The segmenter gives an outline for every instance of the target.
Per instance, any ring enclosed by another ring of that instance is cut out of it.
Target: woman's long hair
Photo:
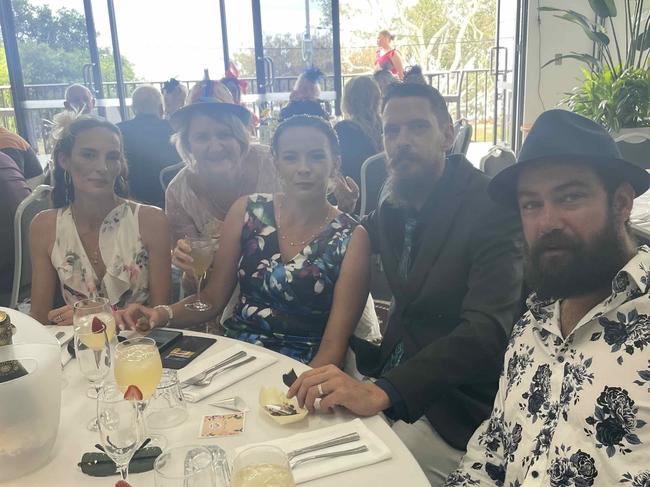
[[[379,86],[375,80],[369,76],[359,76],[352,79],[345,85],[342,103],[344,112],[347,118],[359,124],[364,132],[375,143],[375,149],[379,152],[382,146],[382,123],[380,115],[381,93]]]
[[[104,128],[116,134],[120,141],[120,162],[121,168],[119,176],[116,178],[114,190],[117,195],[124,198],[128,198],[128,192],[127,178],[128,174],[126,160],[124,156],[122,136],[118,127],[109,121],[90,115],[78,115],[74,112],[66,111],[56,115],[54,121],[53,137],[56,142],[52,155],[52,160],[54,165],[52,182],[53,186],[52,195],[53,208],[61,208],[67,206],[74,201],[74,187],[70,177],[60,165],[60,159],[62,155],[70,156],[78,135],[87,130],[95,128]]]

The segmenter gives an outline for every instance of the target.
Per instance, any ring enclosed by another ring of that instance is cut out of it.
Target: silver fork
[[[321,454],[299,459],[295,461],[291,464],[291,468],[294,469],[301,464],[314,460],[321,459],[327,459],[358,454],[369,451],[368,447],[365,445],[359,447],[351,449],[333,452]]]
[[[258,357],[255,356],[250,356],[244,360],[221,368],[214,372],[210,376],[203,378],[203,379],[192,384],[197,387],[204,387],[210,385],[214,377],[228,370],[231,370],[253,361]]]
[[[292,451],[287,454],[288,460],[291,460],[297,456],[331,447],[358,441],[361,438],[357,432],[352,433],[321,442],[298,449]]]
[[[247,355],[247,352],[242,350],[236,353],[202,372],[190,378],[183,382],[183,387],[194,385],[206,379],[206,378],[210,373],[223,367]]]

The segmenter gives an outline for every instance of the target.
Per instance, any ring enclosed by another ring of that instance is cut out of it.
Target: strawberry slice
[[[124,399],[127,400],[134,400],[139,401],[143,400],[143,395],[139,388],[135,385],[129,385],[124,394]]]
[[[115,487],[131,487],[131,485],[127,482],[124,480],[118,480],[120,481],[116,482]]]
[[[102,333],[105,331],[106,327],[105,323],[100,319],[96,316],[94,316],[92,321],[91,328],[92,333]]]

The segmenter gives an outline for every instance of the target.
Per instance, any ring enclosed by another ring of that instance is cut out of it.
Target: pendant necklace
[[[306,238],[304,240],[295,242],[288,239],[287,235],[280,235],[280,219],[283,206],[283,199],[279,198],[278,201],[278,215],[276,223],[278,228],[277,229],[279,235],[281,240],[286,241],[292,247],[297,247],[304,248],[306,244],[316,238],[322,228],[328,223],[330,219],[331,207],[329,207],[325,218],[322,223],[313,234],[310,235]]]

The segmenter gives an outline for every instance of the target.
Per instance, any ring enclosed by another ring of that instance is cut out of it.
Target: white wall
[[[532,124],[541,112],[559,105],[565,94],[578,84],[581,77],[581,68],[586,65],[575,60],[563,60],[561,65],[550,65],[542,69],[539,67],[558,54],[568,54],[572,51],[591,54],[593,46],[579,26],[554,17],[554,12],[538,12],[538,6],[544,6],[573,9],[593,19],[593,14],[586,0],[529,0],[529,13],[524,104],[524,125]]]

